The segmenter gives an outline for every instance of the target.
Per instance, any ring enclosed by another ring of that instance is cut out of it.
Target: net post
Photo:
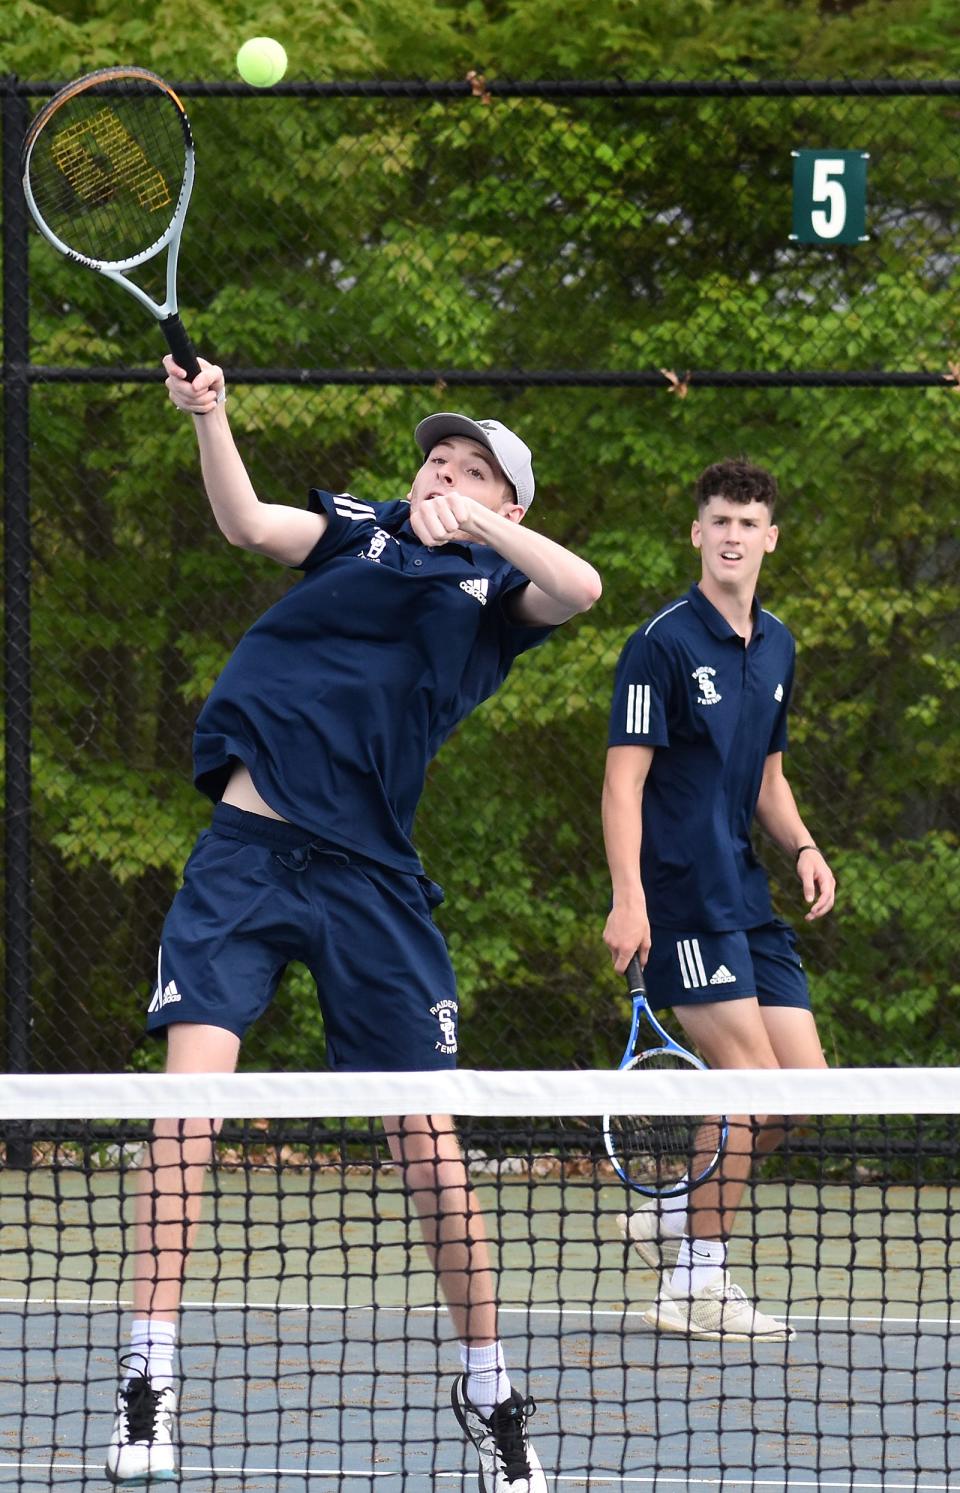
[[[27,101],[14,74],[0,80],[0,109],[2,116],[4,476],[3,496],[5,533],[3,686],[6,700],[4,841],[6,872],[4,899],[6,1027],[6,1065],[11,1073],[28,1073],[31,1062],[31,973],[32,951],[31,841],[31,589],[29,402],[29,271],[27,210],[20,184],[20,149],[30,119]],[[7,1165],[28,1166],[31,1148],[24,1129],[7,1129]]]

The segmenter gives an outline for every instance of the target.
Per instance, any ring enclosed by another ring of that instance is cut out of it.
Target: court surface
[[[654,1276],[623,1252],[613,1218],[625,1206],[622,1189],[587,1178],[476,1180],[499,1246],[502,1330],[509,1366],[539,1405],[529,1427],[552,1487],[630,1489],[900,1489],[960,1492],[960,1333],[948,1299],[960,1243],[948,1238],[953,1203],[944,1188],[860,1187],[758,1184],[738,1238],[732,1249],[732,1274],[768,1311],[786,1312],[798,1335],[791,1344],[706,1343],[655,1334],[641,1319],[657,1288]],[[460,1365],[445,1313],[436,1311],[433,1278],[394,1176],[328,1175],[271,1175],[220,1172],[208,1208],[218,1227],[205,1227],[193,1259],[182,1327],[182,1481],[198,1488],[294,1493],[320,1489],[474,1489],[478,1483],[449,1406],[450,1384]],[[129,1245],[129,1201],[117,1201],[117,1177],[38,1171],[0,1174],[0,1485],[34,1489],[107,1487],[101,1468],[112,1419],[117,1349],[128,1291],[121,1277]]]

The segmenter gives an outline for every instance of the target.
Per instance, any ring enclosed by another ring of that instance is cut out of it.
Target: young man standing
[[[825,1067],[805,977],[791,929],[773,915],[767,878],[752,849],[753,818],[794,861],[811,921],[828,913],[834,902],[835,878],[801,817],[783,770],[787,714],[794,674],[794,642],[785,625],[758,605],[755,593],[762,560],[776,548],[776,482],[769,473],[742,460],[727,460],[707,468],[697,480],[692,542],[701,555],[701,579],[636,632],[623,649],[616,675],[602,807],[605,847],[612,883],[612,906],[603,935],[619,973],[638,952],[652,1008],[670,1008],[710,1068]],[[730,1141],[718,1174],[687,1197],[646,1206],[619,1220],[624,1234],[647,1265],[663,1274],[658,1299],[645,1316],[657,1329],[695,1336],[782,1340],[793,1336],[792,1328],[758,1311],[726,1274],[726,1243],[750,1172],[752,1143],[748,1117],[731,1117]],[[783,1133],[771,1124],[759,1132],[759,1149],[773,1150]]]
[[[530,451],[505,425],[448,413],[430,415],[414,432],[424,458],[406,500],[375,502],[314,490],[304,510],[259,501],[228,429],[223,371],[206,363],[191,384],[169,356],[167,388],[176,408],[194,415],[204,482],[215,519],[227,540],[305,574],[242,638],[198,717],[194,778],[215,803],[212,827],[200,836],[164,926],[148,1027],[166,1031],[168,1072],[232,1072],[245,1031],[267,1006],[289,960],[302,960],[317,980],[331,1066],[342,1071],[450,1069],[456,1062],[456,987],[445,944],[431,918],[442,893],[426,876],[409,838],[428,763],[456,726],[503,682],[515,658],[600,597],[600,578],[589,564],[521,523],[535,491]],[[386,1120],[390,1149],[420,1216],[424,1239],[461,1344],[462,1372],[452,1387],[453,1411],[480,1458],[480,1485],[490,1493],[547,1493],[544,1475],[525,1428],[532,1403],[510,1384],[498,1338],[496,1300],[484,1229],[449,1118],[397,1116]],[[159,1122],[138,1202],[134,1313],[106,1472],[118,1484],[176,1476],[174,1351],[183,1277],[212,1145],[209,1121]]]

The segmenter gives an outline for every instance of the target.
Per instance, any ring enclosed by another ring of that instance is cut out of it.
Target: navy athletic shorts
[[[156,982],[146,1020],[150,1032],[181,1021],[224,1027],[240,1038],[266,1009],[290,960],[305,963],[316,981],[331,1068],[343,1071],[420,1071],[456,1067],[458,1007],[454,975],[445,942],[432,920],[432,911],[442,900],[442,890],[426,877],[396,872],[324,844],[296,826],[220,804],[215,809],[211,828],[200,834],[163,927]]]
[[[652,1009],[725,1001],[755,996],[761,1006],[810,1009],[810,996],[805,971],[796,949],[796,937],[791,927],[778,918],[767,924],[744,931],[709,932],[653,928],[650,954],[644,970],[648,999]]]

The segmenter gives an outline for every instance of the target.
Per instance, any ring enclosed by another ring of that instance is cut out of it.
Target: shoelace
[[[128,1437],[131,1442],[152,1442],[155,1438],[159,1407],[162,1391],[153,1389],[149,1380],[144,1377],[134,1377],[122,1388],[121,1393],[125,1402]]]
[[[508,1407],[498,1406],[494,1412],[491,1423],[496,1449],[508,1481],[512,1482],[520,1478],[530,1478],[530,1472],[525,1431],[526,1420],[536,1412],[536,1406],[531,1397],[525,1400],[511,1402]]]

